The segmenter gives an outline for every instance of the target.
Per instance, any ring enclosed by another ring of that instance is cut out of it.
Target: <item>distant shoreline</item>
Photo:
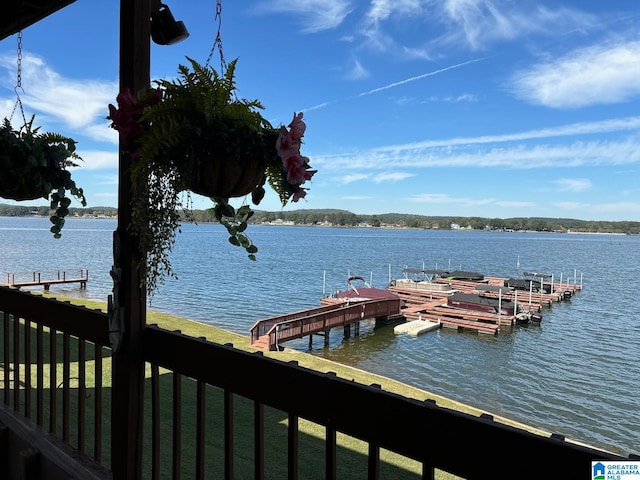
[[[589,221],[570,219],[538,219],[534,218],[494,219],[471,217],[430,217],[418,215],[400,214],[358,215],[345,211],[303,210],[295,210],[288,212],[277,212],[257,211],[252,225],[275,226],[378,229],[387,230],[413,230],[472,231],[519,233],[591,234],[596,235],[626,235],[631,236],[640,235],[640,222],[630,221]],[[70,214],[66,219],[93,220],[108,220],[117,221],[118,217],[114,209],[70,209]],[[49,218],[43,206],[36,212],[27,210],[29,207],[19,207],[0,204],[0,217],[9,218]],[[194,210],[192,213],[193,221],[184,223],[209,224],[216,224],[205,210]],[[6,214],[12,210],[15,214]]]

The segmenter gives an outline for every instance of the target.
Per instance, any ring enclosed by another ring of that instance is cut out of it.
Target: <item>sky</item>
[[[307,126],[302,152],[317,171],[305,199],[287,205],[284,210],[333,208],[365,215],[389,213],[492,218],[539,217],[608,221],[640,221],[640,3],[636,0],[252,0],[236,1],[222,0],[220,25],[214,0],[165,0],[177,20],[183,21],[191,35],[183,42],[168,46],[151,45],[151,79],[176,77],[179,64],[187,64],[187,56],[221,69],[220,54],[212,48],[219,24],[225,62],[238,58],[236,77],[239,98],[258,99],[264,106],[263,116],[275,126],[289,124],[295,112],[302,112]],[[74,138],[83,163],[71,173],[88,198],[88,207],[117,206],[117,132],[109,127],[108,106],[118,94],[118,0],[80,0],[22,31],[21,82],[17,83],[17,34],[0,41],[0,114],[18,126],[23,121],[15,103],[18,91],[26,117],[36,114],[34,125]],[[276,211],[283,208],[270,190],[258,209]],[[210,208],[210,199],[195,197],[194,208]]]

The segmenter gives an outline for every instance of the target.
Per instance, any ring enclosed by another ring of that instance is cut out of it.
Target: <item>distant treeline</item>
[[[362,215],[339,209],[310,209],[304,210],[269,212],[257,210],[250,223],[272,223],[280,220],[300,225],[329,225],[349,227],[365,226],[448,230],[454,228],[480,230],[500,230],[554,232],[566,232],[640,234],[640,222],[628,221],[589,221],[565,218],[518,217],[505,219],[497,218],[440,216],[429,216],[409,214],[391,213],[372,215]],[[50,216],[48,207],[13,206],[0,204],[0,216]],[[96,217],[117,218],[117,209],[112,207],[95,207],[93,208],[70,208],[69,217]],[[209,210],[193,210],[190,218],[199,223],[216,222]]]
[[[563,218],[520,217],[503,219],[496,218],[442,216],[429,216],[409,214],[391,213],[371,215],[360,215],[342,210],[298,210],[289,212],[256,212],[256,222],[272,222],[278,219],[299,224],[319,224],[328,223],[339,226],[353,226],[370,225],[374,227],[388,226],[402,228],[435,229],[450,229],[455,228],[479,230],[502,230],[552,232],[574,232],[640,234],[640,222],[626,221],[615,222],[605,221],[591,221]]]

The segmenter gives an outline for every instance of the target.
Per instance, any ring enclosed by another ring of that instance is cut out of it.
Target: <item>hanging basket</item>
[[[197,166],[189,177],[190,190],[195,193],[209,197],[228,198],[235,198],[242,197],[252,192],[258,187],[264,185],[266,178],[266,171],[270,160],[278,156],[275,148],[278,131],[270,126],[257,131],[252,128],[234,126],[233,128],[219,129],[213,135],[202,138],[198,148],[194,147],[192,152],[197,159]]]
[[[26,124],[24,132],[14,130],[6,118],[0,130],[0,197],[20,201],[47,198],[58,178],[64,173],[57,162],[53,160],[54,156],[60,156],[59,152],[64,151],[65,146],[61,146],[57,141],[51,141],[49,136],[37,134],[37,129],[32,129],[31,123]]]
[[[257,187],[265,183],[265,163],[259,159],[251,159],[242,163],[233,158],[212,156],[200,160],[198,167],[192,176],[189,189],[193,192],[208,197],[220,197],[224,198],[241,197],[250,193]]]
[[[34,116],[17,131],[13,128],[9,119],[5,118],[0,127],[0,197],[20,201],[47,198],[54,188],[71,187],[70,174],[64,167],[65,163],[75,158],[80,159],[75,153],[75,141],[55,133],[39,133],[39,127],[33,128]]]
[[[3,167],[0,179],[0,198],[9,199],[17,201],[34,200],[42,198],[47,199],[51,191],[51,185],[46,182],[41,173],[31,169],[28,177],[15,175]]]

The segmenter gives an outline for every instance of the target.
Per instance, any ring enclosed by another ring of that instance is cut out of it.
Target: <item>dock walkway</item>
[[[12,287],[30,287],[43,286],[45,291],[49,290],[51,285],[60,284],[79,283],[81,289],[86,289],[86,285],[88,280],[88,270],[83,268],[75,270],[36,271],[30,272],[22,272],[6,273],[6,281],[5,285]]]

